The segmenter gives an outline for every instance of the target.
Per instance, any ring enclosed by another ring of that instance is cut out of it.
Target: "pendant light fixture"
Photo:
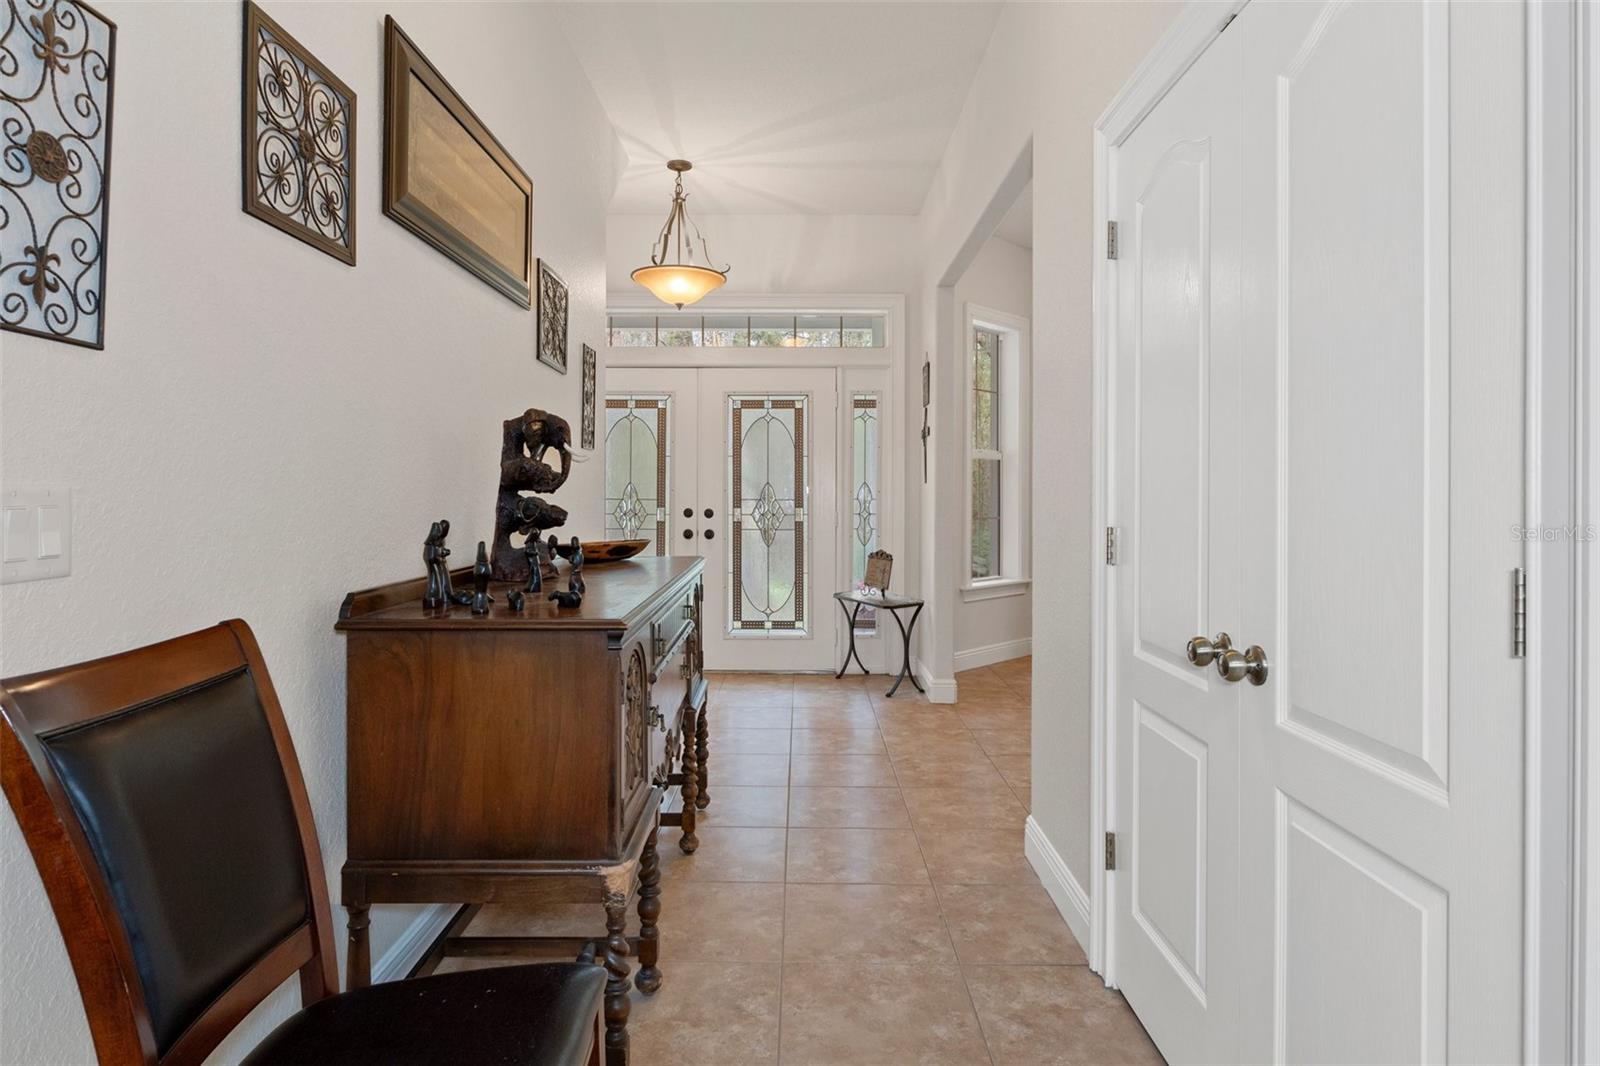
[[[666,167],[676,175],[673,201],[668,217],[657,242],[653,245],[650,263],[633,271],[631,277],[661,300],[680,309],[699,300],[725,283],[728,269],[718,270],[709,265],[710,259],[704,238],[687,216],[682,177],[693,165],[687,160],[675,159],[667,162]],[[693,240],[699,240],[706,265],[694,264]],[[693,238],[686,232],[693,227]]]

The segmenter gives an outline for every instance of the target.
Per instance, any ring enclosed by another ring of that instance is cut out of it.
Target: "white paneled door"
[[[1126,516],[1122,564],[1115,571],[1117,808],[1124,828],[1115,889],[1117,976],[1124,993],[1172,1061],[1227,1061],[1233,1058],[1236,1010],[1238,689],[1185,658],[1190,637],[1216,634],[1239,616],[1239,483],[1225,468],[1238,459],[1239,387],[1240,126],[1237,40],[1224,34],[1124,143],[1118,155],[1116,197],[1126,227],[1119,266],[1114,511]]]
[[[1169,1061],[1328,1062],[1516,1061],[1521,1057],[1523,704],[1521,663],[1511,655],[1511,588],[1523,494],[1521,17],[1499,4],[1251,2],[1113,154],[1113,216],[1119,220],[1112,511],[1123,533],[1114,599],[1113,702],[1119,855],[1114,879],[1113,944],[1117,980]]]
[[[647,449],[649,459],[665,464],[667,487],[661,512],[666,553],[705,558],[705,656],[710,670],[820,671],[834,669],[839,616],[830,594],[842,586],[837,519],[840,507],[836,371],[793,369],[664,369],[618,368],[608,374],[608,406],[629,402],[644,422],[659,416],[665,453]],[[620,469],[630,456],[607,441],[608,483],[638,483]],[[608,491],[608,513],[622,494]],[[648,468],[648,462],[633,459],[633,467]]]

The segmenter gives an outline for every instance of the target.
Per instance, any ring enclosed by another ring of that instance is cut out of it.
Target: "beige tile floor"
[[[682,855],[676,828],[662,831],[661,989],[654,997],[632,993],[632,1062],[638,1066],[721,1066],[725,1064],[934,1064],[1161,1063],[1161,1059],[1121,995],[1104,987],[1023,856],[1023,825],[1029,805],[1030,660],[1020,659],[960,675],[960,704],[930,705],[908,685],[891,702],[884,677],[724,674],[711,677],[710,808],[700,814],[698,852]],[[485,908],[471,934],[590,933],[601,919],[583,907],[540,915]]]

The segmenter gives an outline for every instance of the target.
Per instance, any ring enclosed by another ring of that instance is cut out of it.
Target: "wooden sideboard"
[[[335,628],[347,635],[348,857],[341,874],[350,930],[349,987],[369,984],[368,910],[372,904],[442,902],[462,907],[413,973],[427,973],[450,955],[513,955],[560,945],[608,967],[606,1052],[613,1066],[626,1061],[630,953],[637,948],[641,992],[657,990],[660,898],[656,841],[659,825],[682,825],[681,848],[695,850],[695,812],[706,807],[707,706],[700,624],[703,563],[695,558],[648,558],[586,569],[582,606],[567,611],[531,596],[522,613],[510,611],[505,593],[519,586],[495,582],[490,614],[475,617],[467,606],[424,609],[422,578],[349,594]],[[606,931],[593,940],[464,936],[472,917],[484,903],[599,902],[606,911]],[[639,937],[625,937],[626,910],[632,889],[638,888]],[[682,812],[660,813],[663,792],[674,785],[682,789]],[[458,589],[471,584],[465,570],[453,574]]]

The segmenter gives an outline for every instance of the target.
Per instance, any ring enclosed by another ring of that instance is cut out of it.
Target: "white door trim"
[[[1600,416],[1600,298],[1595,289],[1600,283],[1600,124],[1600,107],[1594,103],[1600,90],[1600,19],[1591,5],[1577,4],[1578,63],[1574,98],[1583,103],[1577,120],[1579,181],[1577,231],[1580,235],[1576,291],[1583,295],[1578,311],[1579,381],[1583,395],[1577,449],[1580,465],[1581,518],[1589,524],[1600,522],[1600,434],[1592,430]],[[1600,967],[1600,878],[1590,864],[1591,857],[1600,857],[1600,728],[1592,727],[1600,686],[1600,564],[1591,545],[1582,559],[1584,590],[1575,642],[1579,667],[1579,719],[1587,731],[1580,739],[1579,809],[1582,823],[1576,836],[1579,877],[1573,879],[1580,927],[1573,939],[1578,946],[1575,974],[1578,985],[1574,998],[1575,1062],[1600,1055],[1600,974],[1593,972]]]
[[[1113,457],[1109,373],[1116,340],[1116,277],[1106,256],[1110,193],[1115,181],[1113,153],[1198,58],[1247,0],[1191,0],[1096,121],[1094,136],[1093,364],[1092,462],[1094,530],[1114,524],[1108,501]],[[1103,839],[1108,827],[1117,824],[1114,800],[1114,731],[1109,728],[1111,629],[1115,621],[1115,609],[1102,541],[1095,537],[1091,563],[1097,576],[1091,591],[1090,868],[1087,877],[1072,876],[1088,890],[1090,909],[1089,965],[1112,987],[1116,987],[1115,946],[1110,937],[1109,878],[1116,876],[1105,869]]]
[[[1570,526],[1571,532],[1531,543],[1525,552],[1529,598],[1526,688],[1528,711],[1525,900],[1524,1060],[1588,1062],[1600,1047],[1600,981],[1590,969],[1599,964],[1600,902],[1592,860],[1600,841],[1597,729],[1586,713],[1593,700],[1595,663],[1587,654],[1595,636],[1597,575],[1591,537],[1600,496],[1600,458],[1591,429],[1600,411],[1596,393],[1595,330],[1600,303],[1593,291],[1600,242],[1595,233],[1600,159],[1593,95],[1600,84],[1600,22],[1588,4],[1562,0],[1528,7],[1527,312],[1527,527]]]

